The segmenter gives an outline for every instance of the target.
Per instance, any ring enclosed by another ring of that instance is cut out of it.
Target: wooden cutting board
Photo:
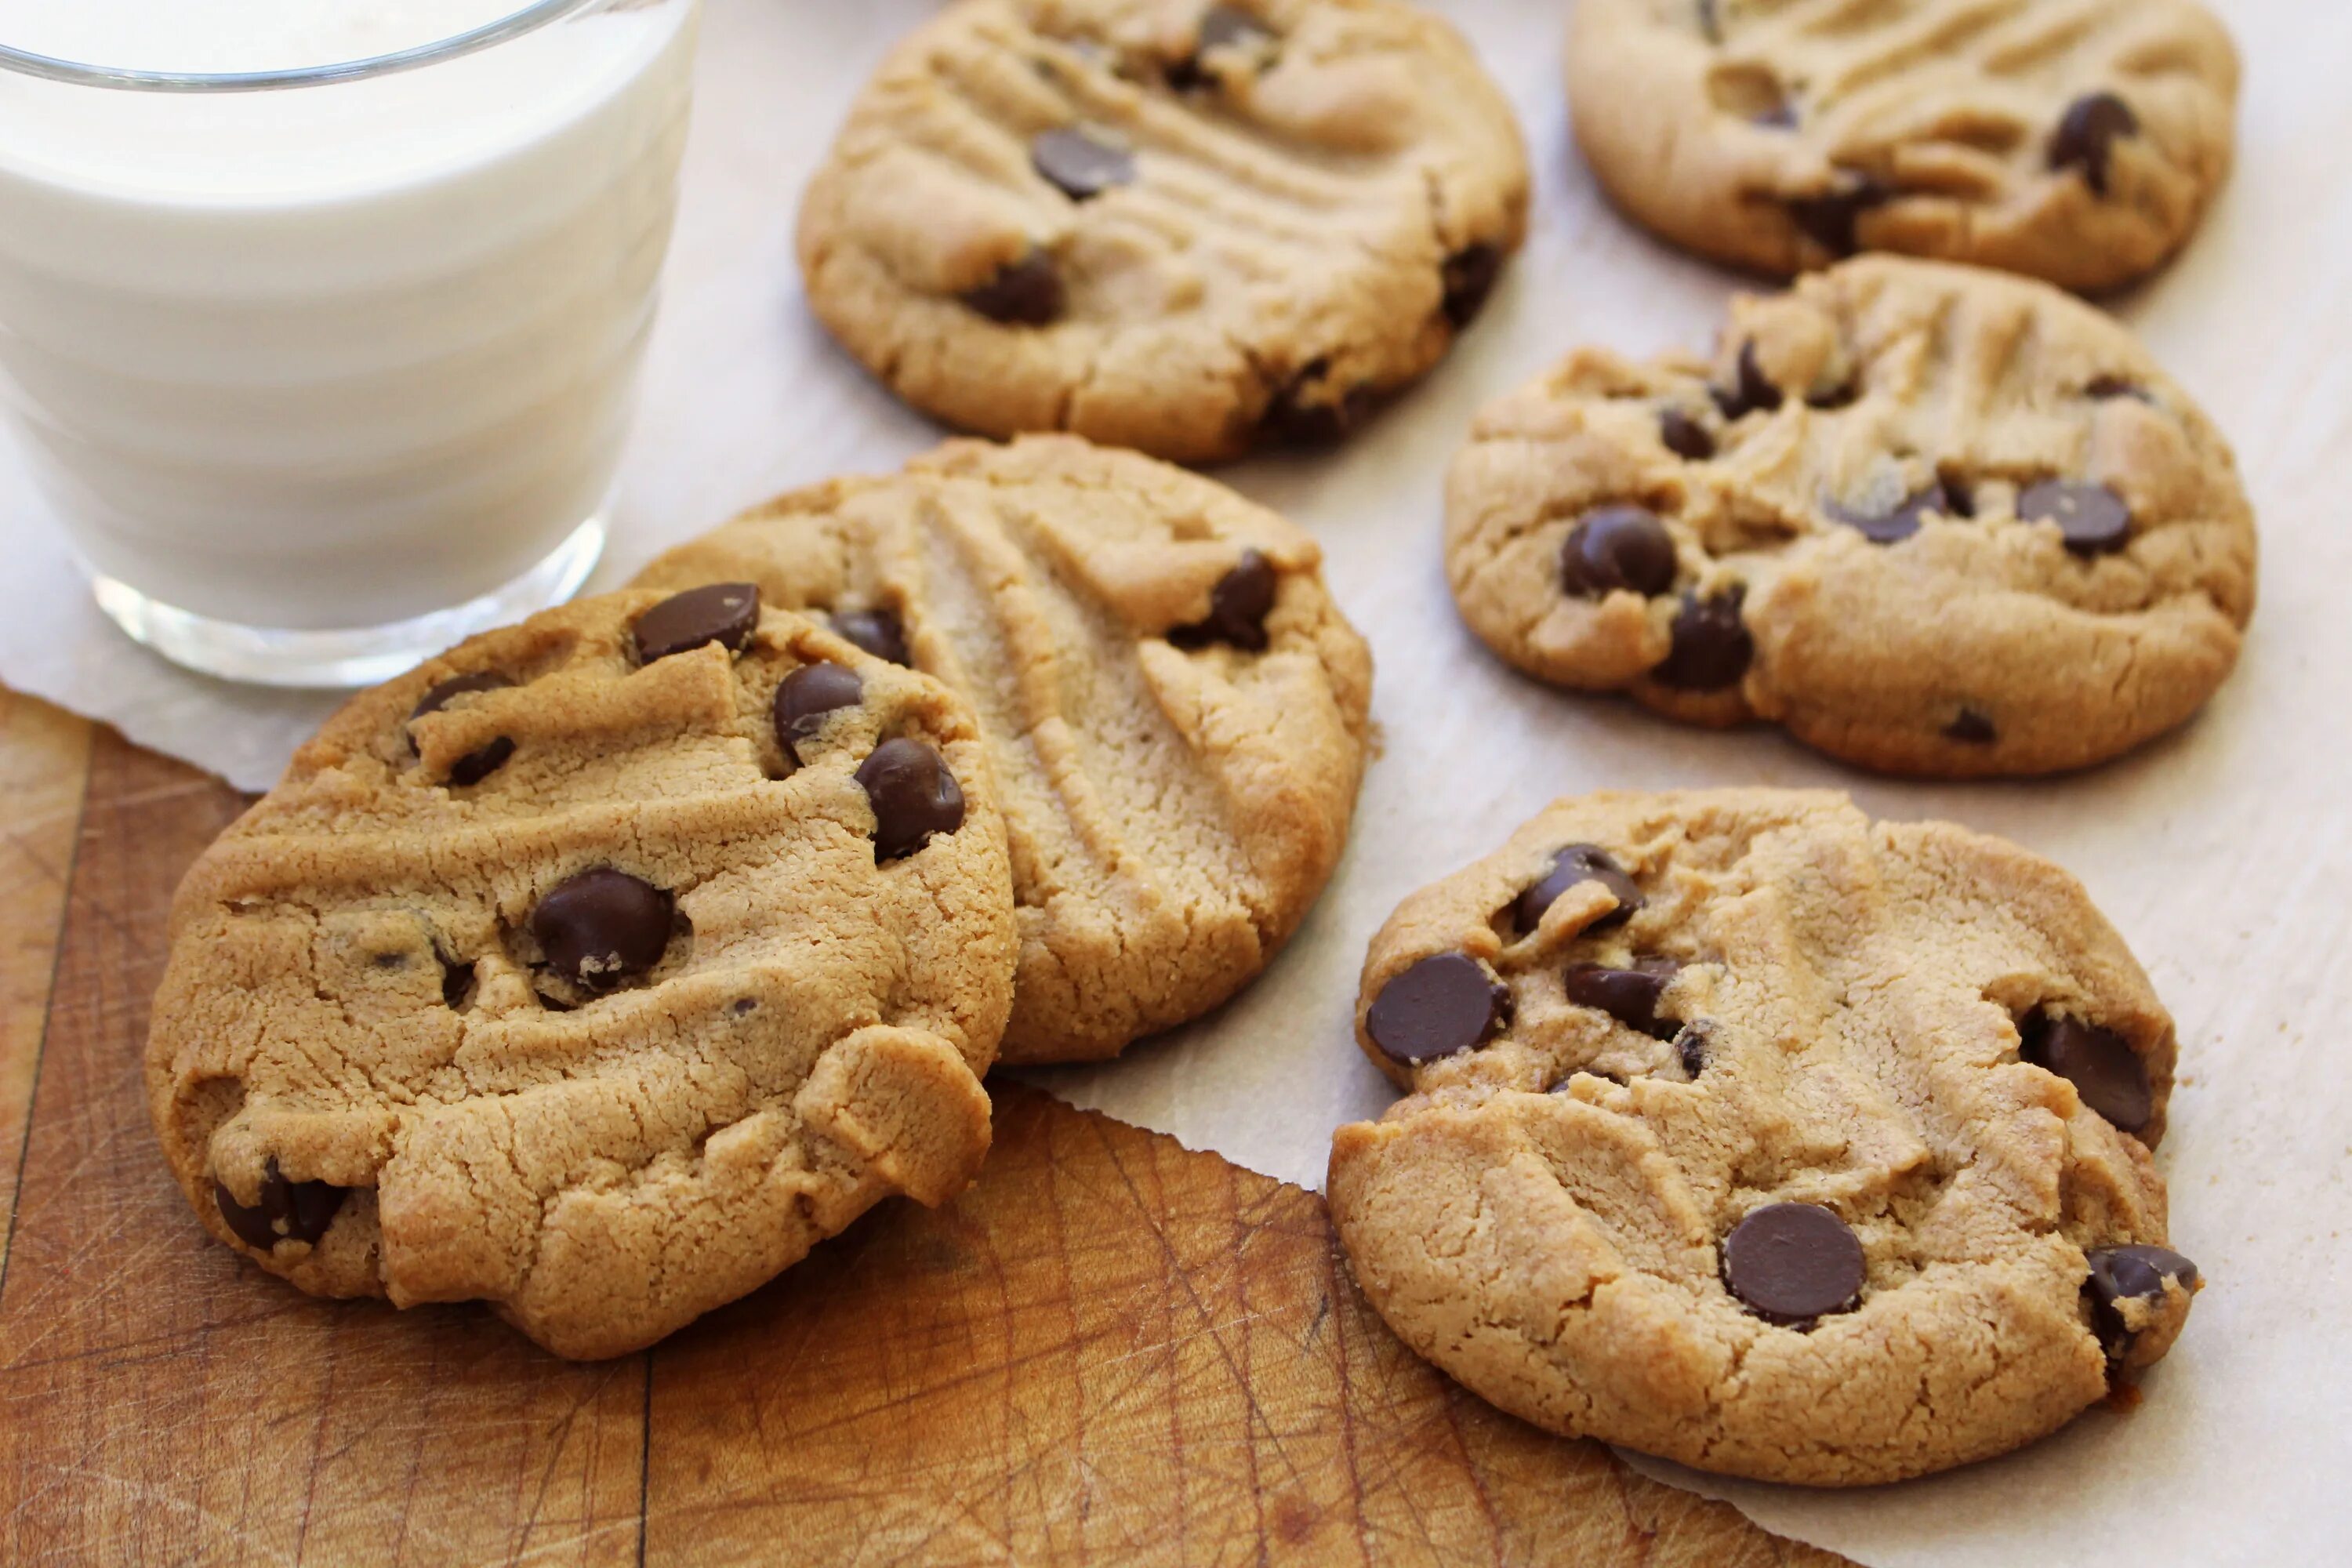
[[[1730,1510],[1639,1478],[1597,1445],[1554,1439],[1484,1405],[1405,1352],[1355,1293],[1319,1198],[1016,1086],[996,1085],[996,1148],[978,1184],[939,1213],[889,1204],[776,1283],[635,1358],[583,1367],[549,1358],[480,1310],[314,1302],[207,1242],[160,1165],[142,1103],[140,1058],[170,893],[187,863],[244,803],[223,784],[0,690],[0,1563],[1493,1563],[1739,1568],[1843,1561],[1759,1531]]]

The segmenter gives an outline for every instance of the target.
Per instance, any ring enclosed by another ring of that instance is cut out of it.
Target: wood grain
[[[0,689],[0,1269],[5,1269],[25,1132],[77,837],[92,733],[89,723],[44,703]]]
[[[0,1563],[1449,1563],[1750,1568],[1839,1561],[1759,1532],[1730,1510],[1638,1478],[1598,1446],[1557,1440],[1489,1409],[1405,1352],[1353,1290],[1318,1198],[1016,1086],[997,1086],[997,1148],[977,1186],[938,1214],[892,1204],[773,1285],[636,1358],[585,1367],[551,1360],[478,1310],[311,1301],[208,1243],[159,1164],[142,1096],[141,1050],[170,891],[188,861],[243,804],[228,788],[101,731],[96,740],[0,710],[0,775],[40,805],[11,828],[26,878],[4,920],[12,983],[47,940],[58,949],[9,1257],[0,1266]],[[56,871],[87,759],[79,847],[40,937],[42,866]]]

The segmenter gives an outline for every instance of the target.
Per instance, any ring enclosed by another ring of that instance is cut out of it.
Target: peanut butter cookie
[[[1725,1473],[1820,1486],[1893,1481],[1998,1454],[2052,1432],[2170,1348],[2200,1283],[2195,1266],[2168,1247],[2166,1187],[2152,1164],[2176,1058],[2173,1026],[2131,955],[2073,878],[2021,848],[1945,824],[1874,824],[1833,793],[1738,790],[1563,799],[1490,858],[1406,900],[1370,944],[1359,1005],[1360,1041],[1409,1094],[1378,1121],[1340,1128],[1329,1166],[1331,1208],[1359,1282],[1401,1337],[1480,1394],[1530,1421]]]
[[[1450,475],[1445,558],[1456,601],[1470,627],[1507,661],[1546,681],[1587,690],[1622,690],[1674,717],[1711,724],[1769,718],[1824,752],[1885,772],[1956,777],[2035,773],[2084,766],[2116,756],[2189,719],[2234,668],[2255,596],[2253,517],[2227,446],[2210,420],[2118,323],[2053,288],[1992,271],[1890,258],[1864,258],[1805,279],[1786,296],[1737,299],[1713,363],[1675,354],[1640,364],[1592,348],[1482,412]]]
[[[1510,108],[1450,25],[1393,0],[963,0],[910,36],[882,65],[804,195],[798,244],[812,309],[846,347],[910,404],[950,424],[992,436],[1058,429],[1188,462],[1232,458],[1265,438],[1327,440],[1346,433],[1377,398],[1428,372],[1478,310],[1524,232],[1528,171]]]
[[[1370,654],[1324,588],[1315,541],[1287,521],[1219,485],[1163,463],[1064,437],[1034,437],[1005,447],[954,441],[893,477],[845,479],[780,499],[658,560],[637,581],[665,590],[735,578],[757,583],[770,602],[828,613],[838,630],[884,657],[913,665],[966,696],[977,711],[1010,841],[1022,948],[1013,1014],[1001,1053],[1007,1063],[1096,1059],[1214,1007],[1258,973],[1293,932],[1331,874],[1344,844],[1362,770],[1370,680]]]
[[[2197,0],[1578,0],[1567,66],[1577,135],[1603,187],[1635,219],[1679,244],[1736,264],[1785,275],[1871,248],[2000,267],[2085,291],[2113,289],[2147,273],[2177,251],[2198,223],[2231,162],[2239,60],[2222,25]]]
[[[643,591],[583,601],[483,636],[347,705],[296,758],[283,781],[201,857],[178,892],[147,1058],[152,1108],[169,1163],[209,1231],[310,1293],[415,1303],[481,1300],[558,1354],[602,1358],[638,1348],[766,1281],[893,1193],[936,1205],[964,1186],[988,1146],[987,1069],[1009,1008],[1015,943],[1004,843],[984,753],[967,706],[936,681],[882,661],[736,583],[669,597]]]

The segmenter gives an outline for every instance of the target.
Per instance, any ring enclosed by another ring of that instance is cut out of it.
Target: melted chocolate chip
[[[646,664],[715,642],[738,654],[749,645],[760,617],[759,588],[749,583],[712,584],[681,593],[654,605],[636,619],[635,637],[641,662]]]
[[[2060,528],[2066,548],[2077,555],[2087,556],[2121,551],[2130,541],[2133,520],[2128,507],[2117,494],[2104,485],[2067,480],[2048,480],[2031,486],[2020,494],[2017,503],[2018,516],[2026,522],[2054,521]]]
[[[2124,377],[2104,374],[2093,379],[2084,389],[2084,395],[2100,401],[2125,398],[2153,404],[2152,395],[2144,387]]]
[[[1586,514],[1568,533],[1559,556],[1562,589],[1572,595],[1598,598],[1613,592],[1628,591],[1650,597],[1671,588],[1678,567],[1674,540],[1663,521],[1647,509],[1631,505],[1611,505]]]
[[[1133,153],[1074,129],[1054,129],[1040,133],[1032,143],[1032,163],[1037,173],[1076,203],[1090,200],[1114,188],[1134,183],[1139,174]]]
[[[1219,641],[1249,652],[1265,651],[1270,641],[1264,624],[1276,601],[1278,579],[1275,567],[1262,552],[1253,548],[1244,550],[1236,564],[1221,577],[1212,591],[1210,613],[1206,620],[1171,630],[1169,641],[1192,649]]]
[[[1684,1026],[1674,1041],[1679,1061],[1688,1078],[1695,1079],[1702,1075],[1710,1056],[1714,1033],[1713,1026],[1706,1021],[1696,1021]]]
[[[1858,530],[1870,542],[1884,545],[1896,543],[1917,533],[1927,515],[1957,516],[1958,510],[1941,482],[1931,482],[1927,487],[1910,495],[1888,511],[1868,512],[1848,508],[1832,501],[1826,509],[1832,521]]]
[[[1752,1311],[1769,1322],[1792,1327],[1809,1325],[1822,1316],[1846,1311],[1857,1305],[1866,1279],[1866,1261],[1859,1238],[1836,1214],[1817,1205],[1777,1202],[1751,1212],[1729,1233],[1723,1245],[1723,1274],[1727,1287]]]
[[[1005,266],[989,281],[961,295],[962,303],[976,312],[1000,324],[1037,326],[1049,325],[1061,318],[1066,307],[1066,290],[1055,259],[1043,250],[1033,250],[1020,259]]]
[[[1504,259],[1502,251],[1493,245],[1479,243],[1468,247],[1448,258],[1442,266],[1443,312],[1457,331],[1467,327],[1482,310],[1499,278]]]
[[[1368,1010],[1365,1028],[1375,1045],[1393,1061],[1413,1066],[1472,1049],[1488,1040],[1511,1017],[1510,992],[1475,960],[1456,952],[1424,957],[1387,982]]]
[[[893,610],[878,609],[835,612],[829,616],[833,630],[854,646],[887,662],[911,668],[911,658],[901,618]]]
[[[451,679],[432,688],[411,712],[410,721],[440,710],[458,696],[513,687],[515,683],[505,675],[486,671]],[[446,782],[460,788],[478,784],[509,760],[517,748],[510,738],[501,736],[450,763]],[[413,737],[410,742],[412,753],[416,750]]]
[[[411,721],[440,710],[459,696],[491,690],[511,689],[516,683],[508,677],[494,671],[483,671],[455,678],[439,683],[427,691],[412,710]]]
[[[1520,933],[1535,932],[1544,913],[1569,889],[1588,881],[1601,883],[1616,901],[1616,909],[1594,920],[1587,929],[1598,930],[1623,922],[1646,901],[1631,877],[1616,860],[1597,845],[1579,844],[1563,847],[1544,876],[1522,891],[1513,906],[1515,921]]]
[[[1670,654],[1650,673],[1662,685],[1677,689],[1698,691],[1720,690],[1738,684],[1753,660],[1755,641],[1740,618],[1745,589],[1736,585],[1720,596],[1706,599],[1686,592],[1673,624]]]
[[[1666,448],[1685,460],[1703,461],[1713,458],[1718,449],[1715,438],[1701,422],[1679,409],[1667,408],[1660,415],[1660,438]]]
[[[255,1205],[239,1204],[224,1183],[215,1182],[215,1194],[219,1212],[231,1231],[248,1247],[268,1252],[282,1239],[315,1245],[326,1233],[344,1200],[347,1189],[323,1182],[289,1182],[281,1173],[274,1156],[267,1163]]]
[[[779,686],[772,703],[772,720],[779,746],[796,764],[803,761],[798,750],[799,744],[815,738],[832,712],[856,706],[862,699],[862,680],[856,672],[839,664],[822,662],[807,665],[792,672]]]
[[[468,787],[479,783],[510,760],[516,750],[516,743],[509,737],[498,737],[482,747],[457,759],[450,764],[446,776],[447,784],[458,787]]]
[[[1942,733],[1946,738],[1962,743],[1975,745],[1990,745],[1998,741],[1997,728],[1990,719],[1975,709],[1963,707],[1943,729]]]
[[[2069,1080],[2085,1106],[2122,1131],[2137,1133],[2146,1128],[2154,1116],[2154,1098],[2144,1061],[2121,1035],[2063,1015],[2042,1011],[2020,1022],[2021,1059]]]
[[[462,1008],[475,989],[476,973],[473,963],[459,961],[446,954],[436,953],[442,971],[441,993],[445,1005],[454,1011]]]
[[[858,768],[855,776],[867,795],[877,820],[875,837],[877,862],[887,862],[917,854],[934,835],[952,835],[961,826],[965,814],[964,795],[942,756],[929,745],[908,737],[883,742]]]
[[[2195,1264],[2182,1255],[2164,1247],[2144,1244],[2131,1244],[2086,1253],[2090,1271],[2084,1286],[2097,1331],[2110,1356],[2119,1360],[2128,1349],[2134,1335],[2120,1309],[2125,1300],[2137,1300],[2153,1304],[2164,1300],[2168,1281],[2185,1290],[2194,1290],[2200,1278]]]
[[[1215,79],[1206,69],[1202,60],[1210,52],[1226,47],[1255,52],[1271,43],[1276,36],[1252,15],[1233,6],[1220,5],[1210,7],[1199,25],[1194,53],[1187,58],[1170,64],[1166,75],[1170,85],[1181,92],[1216,86]]]
[[[1627,1026],[1662,1040],[1672,1040],[1682,1029],[1678,1021],[1660,1017],[1656,1010],[1661,995],[1680,971],[1679,962],[1664,957],[1637,958],[1631,969],[1615,969],[1590,963],[1574,964],[1566,971],[1563,988],[1570,1003],[1602,1011]]]
[[[2111,91],[2100,90],[2076,99],[2065,110],[2053,132],[2048,148],[2049,167],[2055,173],[2079,169],[2092,194],[2104,199],[2108,194],[2113,142],[2137,133],[2140,122],[2127,102]]]
[[[1860,385],[1852,380],[1808,392],[1805,400],[1809,406],[1821,411],[1837,411],[1853,405],[1861,396]]]
[[[598,868],[577,875],[549,892],[530,913],[530,929],[550,969],[583,990],[607,990],[649,971],[660,963],[672,933],[675,906],[670,893],[614,868]]]
[[[1891,199],[1892,190],[1870,176],[1857,176],[1843,187],[1816,195],[1787,199],[1785,205],[1794,224],[1814,243],[1835,257],[1849,257],[1857,250],[1857,224],[1862,214]]]
[[[1318,358],[1309,363],[1271,402],[1265,422],[1286,441],[1296,445],[1314,447],[1332,445],[1352,431],[1370,413],[1374,396],[1368,387],[1349,387],[1335,400],[1328,395],[1329,361]]]
[[[1735,422],[1750,412],[1774,412],[1782,406],[1786,395],[1761,370],[1753,341],[1744,343],[1737,359],[1736,386],[1728,392],[1719,388],[1709,389],[1725,420]]]

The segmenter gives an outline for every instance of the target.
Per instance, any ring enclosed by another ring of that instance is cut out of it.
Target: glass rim
[[[237,93],[320,86],[368,79],[441,63],[506,43],[564,17],[613,0],[533,0],[502,17],[447,37],[381,55],[319,65],[247,72],[181,72],[123,68],[62,59],[0,45],[0,69],[72,85],[126,90],[174,93]]]

